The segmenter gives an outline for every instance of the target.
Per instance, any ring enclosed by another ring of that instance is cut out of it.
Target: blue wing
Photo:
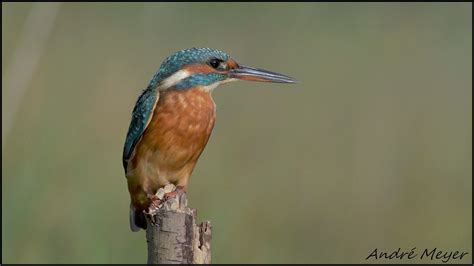
[[[127,167],[128,161],[132,155],[136,145],[140,139],[148,124],[152,117],[154,108],[159,97],[159,92],[155,89],[148,88],[144,90],[138,99],[132,113],[131,121],[126,138],[124,146],[123,155],[122,159],[125,172],[127,171]]]

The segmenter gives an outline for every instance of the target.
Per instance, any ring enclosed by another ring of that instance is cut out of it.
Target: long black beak
[[[296,83],[296,80],[288,76],[281,74],[261,69],[259,69],[243,65],[239,65],[239,67],[229,71],[229,77],[243,80],[256,81],[264,82],[285,83]]]

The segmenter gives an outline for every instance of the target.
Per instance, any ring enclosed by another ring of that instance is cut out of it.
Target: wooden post
[[[169,264],[173,263],[182,264],[211,264],[211,249],[210,245],[211,237],[211,225],[209,221],[204,221],[198,226],[196,223],[196,210],[188,208],[186,194],[182,193],[163,202],[158,209],[147,215],[147,226],[146,235],[148,247],[148,264]],[[157,192],[158,198],[163,198],[164,193],[168,193],[176,188],[172,185],[168,185]]]

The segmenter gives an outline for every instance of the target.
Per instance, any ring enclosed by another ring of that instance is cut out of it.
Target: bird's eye
[[[210,66],[214,67],[213,68],[222,70],[225,69],[225,64],[223,64],[223,61],[219,59],[215,58],[214,58],[209,61]]]

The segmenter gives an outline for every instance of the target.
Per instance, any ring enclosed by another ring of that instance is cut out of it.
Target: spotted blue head
[[[157,88],[160,90],[165,90],[170,88],[181,89],[187,89],[195,87],[200,87],[210,91],[219,85],[227,82],[239,80],[245,80],[271,82],[286,83],[294,83],[295,80],[285,75],[280,74],[261,69],[240,65],[225,52],[209,48],[192,48],[179,51],[167,58],[162,64],[150,83],[150,87]]]

